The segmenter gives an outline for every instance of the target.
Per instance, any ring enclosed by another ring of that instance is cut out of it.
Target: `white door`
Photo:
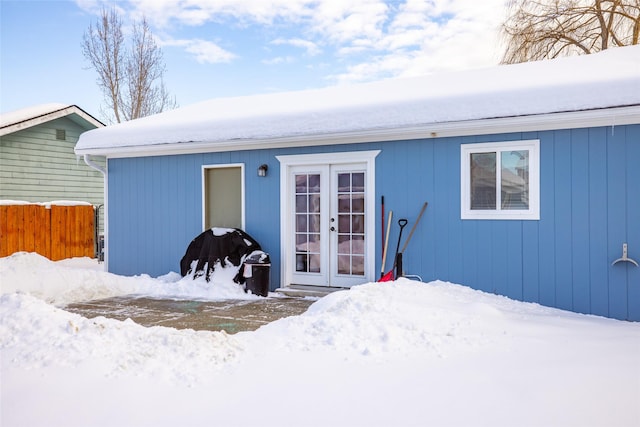
[[[287,254],[291,259],[291,284],[339,287],[348,287],[370,281],[368,264],[373,255],[367,252],[367,240],[376,238],[367,234],[367,221],[372,221],[373,212],[368,212],[367,163],[351,163],[347,164],[294,166],[289,169],[290,222],[291,247]]]

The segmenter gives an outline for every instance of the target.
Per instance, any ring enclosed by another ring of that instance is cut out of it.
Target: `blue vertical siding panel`
[[[447,196],[448,196],[447,205],[448,219],[447,223],[449,252],[448,257],[449,269],[449,280],[456,283],[463,283],[465,265],[462,262],[463,245],[462,226],[462,221],[460,216],[461,206],[459,190],[455,191],[449,190]],[[447,150],[447,157],[445,163],[449,165],[446,177],[449,188],[459,189],[461,185],[460,158],[460,143],[445,143]]]
[[[462,221],[462,235],[463,243],[462,250],[463,274],[461,284],[469,284],[469,286],[478,286],[475,284],[479,283],[478,273],[479,263],[479,255],[477,249],[479,239],[478,232],[477,221],[467,220]],[[473,143],[477,141],[474,136],[460,137],[461,144]],[[455,193],[461,198],[460,190],[456,189]],[[456,213],[459,219],[461,216],[461,212]],[[461,149],[457,144],[458,148],[459,151]],[[458,162],[460,165],[460,158]]]
[[[403,160],[404,166],[409,172],[409,180],[400,188],[391,191],[401,196],[405,202],[404,207],[399,210],[394,210],[394,223],[393,227],[397,227],[397,220],[402,217],[407,219],[408,223],[404,230],[400,250],[404,247],[410,232],[416,223],[418,214],[424,202],[428,200],[433,193],[434,182],[433,161],[433,146],[432,141],[417,140],[408,142],[408,150],[414,154]],[[403,270],[408,275],[414,275],[421,271],[430,271],[429,261],[425,261],[425,253],[433,253],[433,249],[425,245],[426,239],[427,222],[424,216],[415,230],[412,240],[403,254]],[[376,235],[380,235],[380,198],[376,197]],[[389,205],[388,198],[385,194],[386,218],[388,218]],[[409,182],[420,184],[410,188]],[[397,239],[393,248],[394,253],[397,245]],[[375,243],[381,245],[381,239]],[[390,240],[389,247],[393,246]]]
[[[461,231],[462,229],[462,263],[463,267],[461,284],[475,284],[478,280],[477,272],[478,268],[478,253],[476,249],[476,243],[478,239],[476,222],[465,220],[462,223]]]
[[[627,127],[626,135],[627,151],[626,160],[627,182],[627,216],[628,220],[627,231],[627,241],[629,249],[629,257],[640,263],[640,152],[640,125]],[[628,320],[636,321],[640,321],[640,267],[636,267],[627,262],[628,286]]]
[[[200,156],[192,155],[172,156],[170,160],[169,179],[176,184],[170,185],[171,191],[167,209],[162,215],[171,219],[171,226],[175,228],[175,234],[163,252],[163,263],[171,267],[172,271],[178,271],[180,261],[192,239],[202,232],[202,206],[201,202],[202,196],[202,163]],[[165,273],[166,269],[157,273]]]
[[[493,274],[493,263],[494,255],[493,251],[494,247],[493,242],[493,221],[473,221],[476,223],[477,235],[477,241],[475,245],[478,257],[477,280],[476,284],[468,284],[486,292],[496,292]]]
[[[116,240],[115,236],[117,228],[122,225],[125,218],[122,217],[122,210],[118,208],[121,203],[120,199],[122,196],[122,181],[123,173],[120,159],[108,159],[108,165],[109,169],[108,176],[108,200],[107,205],[108,213],[106,219],[109,224],[107,239],[107,248],[108,265],[109,271],[116,272],[114,266],[118,265],[120,261],[118,257],[123,255],[117,251],[113,251],[112,248]]]
[[[279,163],[271,152],[253,152],[245,158],[245,211],[246,231],[260,243],[264,251],[269,253],[272,265],[271,274],[271,290],[282,287],[280,269],[280,215],[279,211],[280,201],[279,193],[280,177]],[[257,169],[262,164],[268,164],[267,177],[257,177]],[[233,158],[232,162],[240,162],[243,158]]]
[[[590,271],[588,262],[590,242],[589,223],[589,133],[588,129],[578,129],[571,132],[571,225],[572,287],[573,297],[572,310],[584,313],[590,313]]]
[[[401,191],[405,194],[406,206],[403,216],[409,221],[404,231],[403,237],[400,248],[402,250],[407,239],[411,229],[414,225],[420,208],[425,197],[423,183],[424,160],[421,157],[421,140],[416,140],[407,142],[407,146],[406,153],[413,153],[404,158],[404,166],[408,173],[407,181],[405,181],[405,188]],[[420,239],[417,230],[412,239],[411,243],[403,254],[403,269],[406,274],[415,274],[419,271],[420,257],[416,254]],[[420,181],[421,185],[415,185],[410,187],[410,183],[415,183]],[[379,202],[378,200],[375,207],[379,207]]]
[[[442,144],[445,148],[445,158],[441,162],[447,165],[444,175],[440,177],[446,181],[439,185],[449,189],[442,195],[447,198],[443,200],[446,204],[444,207],[447,213],[446,218],[446,222],[440,225],[445,229],[447,236],[447,252],[446,261],[447,265],[446,270],[448,271],[447,280],[456,283],[461,283],[464,276],[464,270],[465,266],[462,262],[462,250],[463,246],[462,235],[462,221],[460,218],[460,191],[451,191],[452,188],[460,189],[460,145],[456,139]]]
[[[627,239],[627,203],[627,184],[626,180],[627,176],[625,169],[627,155],[625,142],[626,136],[624,127],[616,127],[608,138],[607,156],[608,174],[608,196],[607,200],[608,210],[608,245],[611,262],[619,257],[622,251],[622,245]],[[627,266],[623,264],[616,264],[609,269],[609,312],[611,316],[625,320],[628,316]]]
[[[589,188],[589,234],[590,238],[589,251],[590,281],[591,313],[605,316],[609,315],[608,275],[609,263],[607,253],[607,143],[607,128],[595,128],[589,130],[589,139],[588,143],[589,149],[589,178],[588,182]]]
[[[508,221],[506,225],[507,237],[508,241],[506,247],[507,252],[506,263],[506,273],[507,291],[506,295],[513,299],[523,300],[523,226],[522,221]]]
[[[433,257],[435,249],[435,240],[433,237],[433,207],[428,205],[416,230],[416,241],[411,243],[414,246],[411,252],[419,257],[420,261],[413,273],[419,273],[421,276],[428,272],[432,277],[433,265]],[[435,162],[434,155],[434,140],[424,140],[420,142],[420,158],[424,161],[420,170],[424,171],[424,178],[419,201],[422,203],[427,202],[430,204],[433,199],[436,179],[433,167]]]
[[[524,301],[539,301],[539,285],[540,275],[539,252],[539,221],[522,221],[522,250],[521,255],[522,269],[521,273],[522,289],[522,294],[521,299]],[[524,140],[540,139],[539,132],[528,132],[522,134],[521,137]]]
[[[539,243],[539,221],[523,221],[522,228],[522,297],[523,301],[536,302],[540,300],[540,269],[539,254],[540,250]]]
[[[555,249],[556,263],[555,267],[556,281],[556,306],[563,309],[571,310],[573,305],[572,284],[572,231],[571,220],[572,216],[571,205],[571,146],[570,131],[557,131],[554,143],[555,167],[554,175],[555,181]]]
[[[178,171],[179,167],[179,159],[173,157],[165,156],[162,157],[160,166],[162,179],[163,196],[163,202],[161,209],[165,212],[166,218],[166,222],[162,230],[164,238],[162,245],[163,248],[172,248],[174,244],[179,248],[182,247],[182,251],[177,253],[183,256],[191,240],[185,241],[184,236],[186,234],[184,230],[185,225],[180,210],[173,207],[177,206],[179,207],[184,205],[184,201],[179,198],[183,194],[180,190],[183,184],[181,180],[184,179],[184,175]],[[177,249],[173,249],[172,251],[173,255]],[[174,270],[179,271],[177,266]],[[180,177],[175,176],[179,173]]]
[[[492,257],[491,261],[492,273],[492,292],[504,295],[508,295],[509,288],[508,287],[508,236],[505,221],[491,221],[491,247]]]
[[[161,224],[162,215],[154,215],[152,206],[155,206],[154,200],[161,190],[155,186],[152,181],[154,160],[158,158],[145,158],[141,161],[143,168],[138,172],[143,175],[139,177],[140,181],[144,183],[143,188],[152,190],[150,191],[141,191],[136,202],[139,206],[136,210],[139,216],[138,219],[142,233],[138,243],[141,249],[146,246],[150,246],[155,244],[154,239],[155,235],[154,230],[158,232],[163,228]],[[147,250],[142,250],[142,257],[143,265],[147,266],[152,271],[158,271],[157,266],[157,257],[155,257]]]
[[[438,248],[438,243],[435,237],[435,232],[437,227],[437,223],[434,215],[437,210],[434,205],[436,189],[440,183],[440,178],[435,169],[435,145],[441,143],[441,141],[431,139],[423,141],[423,157],[425,164],[423,165],[425,190],[423,197],[429,204],[421,220],[421,223],[416,232],[416,241],[411,244],[420,257],[420,263],[419,270],[412,272],[418,274],[426,281],[436,280],[438,278],[435,272],[435,254]]]
[[[539,136],[540,142],[540,199],[539,242],[539,303],[554,307],[556,303],[556,295],[555,291],[556,285],[556,262],[555,231],[556,226],[555,209],[556,194],[555,189],[555,134],[551,132],[541,132]]]
[[[450,166],[443,159],[447,159],[448,151],[446,144],[436,143],[434,147],[434,156],[437,160],[434,165],[434,169],[436,178],[436,186],[434,194],[433,207],[433,215],[436,225],[434,232],[435,241],[438,242],[435,252],[435,273],[436,277],[444,280],[450,280],[449,261],[449,245],[445,243],[449,239],[448,230],[448,223],[451,215],[456,215],[456,213],[450,211],[448,203],[449,201],[450,184],[448,180]]]

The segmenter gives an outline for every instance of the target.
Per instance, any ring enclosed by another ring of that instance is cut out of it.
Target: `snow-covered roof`
[[[68,116],[77,117],[75,121],[84,127],[91,128],[104,127],[103,123],[93,117],[77,106],[57,103],[49,103],[37,105],[14,111],[0,114],[0,136],[15,132],[24,129],[62,117]]]
[[[640,119],[640,45],[607,50],[596,54],[410,78],[394,79],[349,86],[338,86],[321,89],[214,99],[144,118],[87,132],[82,135],[76,147],[77,154],[133,155],[154,152],[214,151],[282,146],[289,144],[355,142],[393,139],[410,131],[417,137],[441,136],[461,131],[465,123],[473,122],[479,130],[489,121],[499,119],[559,114],[566,120],[569,113],[616,108],[625,110],[633,122]]]

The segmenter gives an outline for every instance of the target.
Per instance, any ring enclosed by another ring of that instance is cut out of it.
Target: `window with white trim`
[[[539,178],[540,174],[539,157],[539,140],[526,140],[494,143],[461,144],[461,219],[492,219],[539,220],[540,193]]]

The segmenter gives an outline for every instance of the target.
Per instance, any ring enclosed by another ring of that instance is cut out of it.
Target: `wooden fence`
[[[50,205],[26,204],[24,205],[0,205],[0,257],[7,256],[19,251],[36,252],[54,261],[74,257],[95,257],[94,240],[94,226],[95,220],[94,207],[90,205]]]

